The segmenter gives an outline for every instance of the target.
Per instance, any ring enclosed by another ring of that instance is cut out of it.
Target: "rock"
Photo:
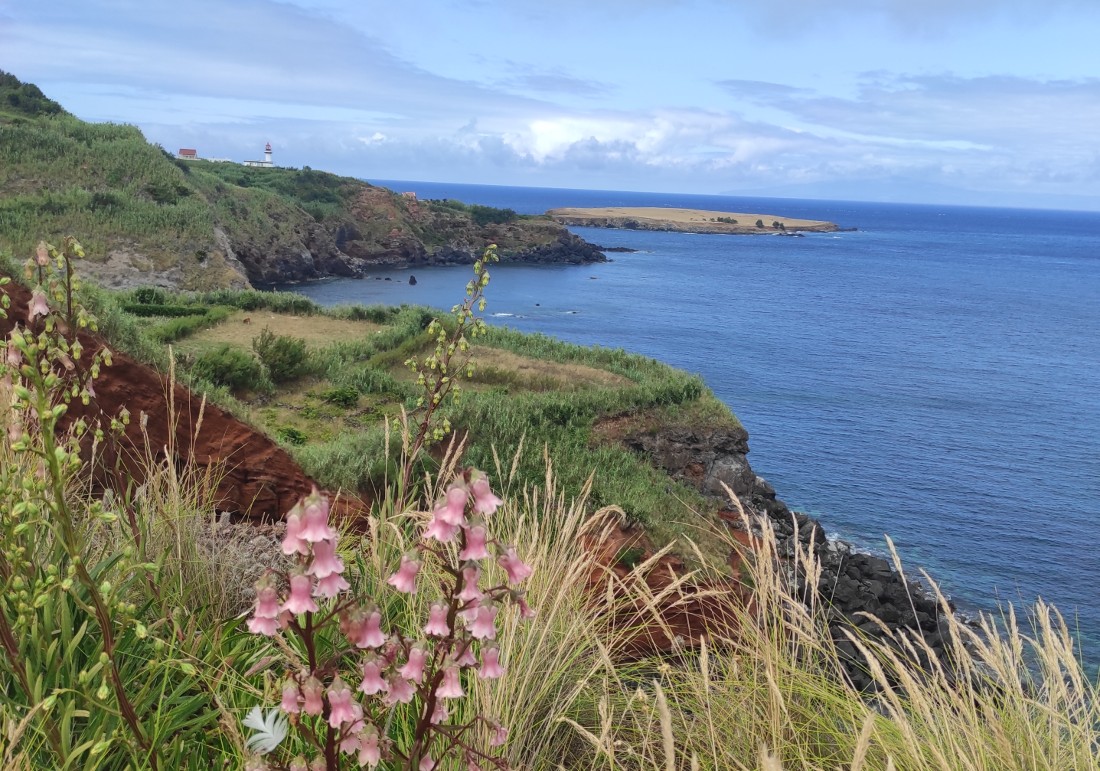
[[[417,285],[417,280],[415,276],[416,275],[410,275],[409,280],[408,282],[410,286],[414,286]]]

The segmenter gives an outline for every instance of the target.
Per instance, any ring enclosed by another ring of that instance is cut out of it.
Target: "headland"
[[[800,219],[769,214],[742,213],[676,208],[650,207],[605,207],[601,208],[554,208],[546,213],[557,222],[567,226],[578,226],[699,233],[746,234],[817,232],[834,232],[840,230],[837,224],[826,221]]]

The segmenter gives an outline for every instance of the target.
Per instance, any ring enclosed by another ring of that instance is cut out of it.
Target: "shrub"
[[[323,401],[347,409],[353,408],[358,404],[359,394],[355,388],[345,386],[343,387],[335,387],[324,392],[321,397]]]
[[[262,364],[247,352],[227,344],[223,344],[201,354],[196,358],[192,371],[194,375],[217,385],[223,385],[235,391],[252,390],[267,390],[270,386],[270,381]]]
[[[279,440],[291,445],[298,446],[302,446],[306,444],[308,440],[308,436],[302,431],[292,426],[281,426],[276,431],[276,435]]]
[[[259,336],[252,341],[252,347],[266,367],[272,382],[281,383],[298,377],[304,373],[307,359],[306,343],[304,339],[281,335],[276,335],[266,326]]]

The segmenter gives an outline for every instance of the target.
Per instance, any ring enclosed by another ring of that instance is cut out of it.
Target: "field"
[[[788,231],[832,231],[838,228],[833,222],[799,219],[774,215],[674,208],[646,207],[606,207],[602,208],[560,208],[551,210],[547,213],[555,219],[568,225],[585,225],[634,229],[652,229],[697,232],[730,233],[754,233],[769,230]]]

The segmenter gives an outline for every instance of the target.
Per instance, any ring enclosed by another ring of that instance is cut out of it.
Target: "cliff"
[[[519,216],[514,211],[445,201],[423,201],[351,178],[310,169],[254,168],[234,164],[178,159],[146,141],[137,127],[112,124],[91,124],[73,117],[31,85],[0,71],[0,250],[19,256],[29,254],[40,238],[58,242],[64,235],[77,234],[92,259],[82,271],[106,287],[125,288],[144,285],[199,290],[299,281],[332,276],[358,276],[378,266],[409,266],[473,262],[490,242],[498,244],[503,260],[575,263],[605,261],[603,253],[547,217]]]

